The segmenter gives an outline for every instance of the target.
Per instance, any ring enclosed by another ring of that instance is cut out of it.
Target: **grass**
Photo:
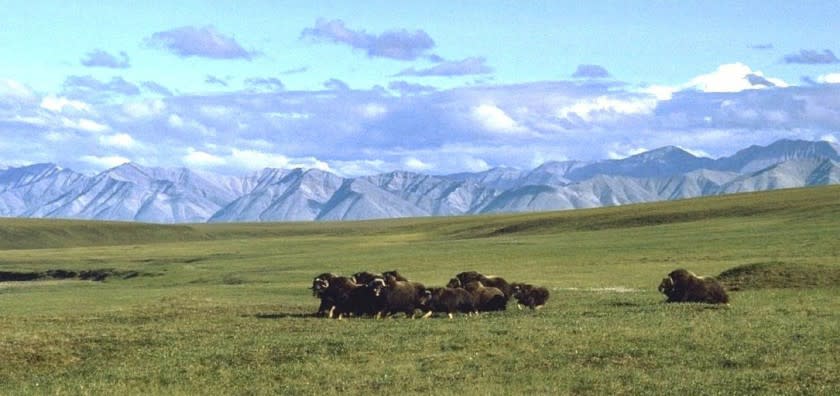
[[[455,394],[800,394],[836,394],[840,389],[840,286],[840,241],[840,190],[837,186],[577,211],[449,218],[432,218],[336,223],[234,224],[169,226],[14,219],[0,221],[0,271],[42,272],[50,269],[138,271],[142,276],[94,282],[76,280],[0,283],[0,394],[337,394],[371,392]],[[314,275],[327,271],[346,273],[395,269],[430,286],[443,284],[455,273],[471,269],[547,286],[553,295],[542,311],[509,311],[472,318],[416,320],[330,320],[310,317],[318,305],[307,289]],[[661,277],[680,266],[702,275],[717,275],[732,288],[732,303],[725,308],[694,304],[664,304],[656,289]]]

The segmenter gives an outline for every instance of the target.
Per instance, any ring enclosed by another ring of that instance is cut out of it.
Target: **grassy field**
[[[238,224],[173,226],[40,220],[0,219],[0,271],[39,272],[55,269],[73,270],[110,269],[141,274],[124,280],[116,275],[102,282],[59,280],[0,282],[0,394],[358,394],[364,392],[421,394],[840,394],[840,198],[840,187],[833,186],[577,211],[490,216],[331,223]],[[473,270],[548,287],[553,295],[542,311],[515,310],[472,317],[378,320],[353,318],[340,321],[311,317],[319,304],[307,288],[317,273],[395,270],[431,286],[443,284],[458,271]],[[703,275],[726,274],[732,303],[722,307],[693,304],[664,304],[656,289],[661,277],[679,266]]]

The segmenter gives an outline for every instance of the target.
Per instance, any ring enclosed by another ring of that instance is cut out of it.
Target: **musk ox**
[[[351,290],[356,289],[356,285],[350,278],[336,275],[331,273],[326,273],[316,276],[313,280],[313,284],[311,288],[315,297],[319,298],[321,302],[316,315],[327,316],[332,318],[336,307],[346,301]]]
[[[479,311],[498,311],[506,309],[507,299],[502,291],[495,287],[486,287],[479,281],[474,281],[463,284],[456,278],[452,278],[446,286],[454,289],[460,287],[470,292],[474,300],[475,308]]]
[[[700,302],[714,304],[727,304],[729,300],[727,293],[717,280],[713,278],[700,277],[684,269],[678,269],[669,273],[667,277],[663,278],[658,288],[659,291],[667,296],[666,302]]]
[[[421,307],[430,311],[426,315],[427,318],[433,312],[446,313],[451,320],[455,312],[471,314],[476,311],[474,299],[470,292],[462,288],[436,287],[427,289],[421,299]]]
[[[517,301],[517,307],[521,309],[521,305],[525,305],[531,309],[538,309],[543,307],[546,303],[549,297],[549,292],[546,288],[522,283],[515,283],[511,285],[513,290],[513,296]]]
[[[376,290],[377,285],[376,280],[382,280],[378,278],[365,285],[355,284],[344,295],[339,298],[334,313],[338,315],[338,319],[342,319],[344,315],[363,316],[379,315],[385,308],[384,296],[377,295]]]
[[[496,276],[487,276],[475,271],[468,271],[459,273],[455,276],[460,282],[463,285],[476,281],[480,282],[487,287],[494,287],[500,290],[504,293],[506,299],[510,299],[513,294],[513,288],[504,278]]]
[[[382,311],[387,317],[397,313],[405,313],[406,317],[413,318],[417,309],[421,307],[421,299],[425,294],[425,287],[418,282],[402,281],[397,280],[394,276],[390,275],[383,280],[379,279],[373,281],[372,287],[374,291],[374,295],[378,297],[382,296],[384,308]]]

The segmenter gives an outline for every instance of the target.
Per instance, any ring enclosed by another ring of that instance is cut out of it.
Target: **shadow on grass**
[[[296,312],[292,313],[280,312],[274,313],[258,313],[252,316],[258,319],[273,319],[296,318],[316,318],[323,317],[313,313],[306,313]]]

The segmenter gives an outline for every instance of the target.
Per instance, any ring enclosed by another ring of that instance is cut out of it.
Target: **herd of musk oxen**
[[[396,271],[389,271],[381,274],[366,272],[359,272],[348,277],[329,273],[321,274],[314,278],[312,288],[313,295],[322,300],[316,314],[329,317],[362,316],[386,317],[402,313],[409,317],[415,317],[416,312],[421,312],[423,317],[428,317],[436,313],[446,314],[450,319],[457,313],[472,315],[480,312],[505,310],[510,299],[515,298],[520,309],[523,304],[532,309],[538,309],[545,305],[549,297],[549,292],[546,288],[523,283],[510,283],[501,277],[489,276],[473,271],[459,273],[444,287],[426,287],[422,283],[409,280]]]
[[[401,313],[412,318],[419,312],[425,319],[436,313],[445,314],[451,319],[457,313],[472,315],[481,312],[505,310],[510,299],[514,298],[519,308],[526,306],[532,310],[544,307],[549,297],[549,291],[544,287],[523,283],[510,283],[503,278],[495,276],[487,276],[475,271],[461,272],[451,279],[445,287],[426,287],[422,283],[409,280],[395,270],[382,273],[359,272],[348,277],[327,272],[314,277],[311,291],[321,302],[316,315],[340,319],[347,316],[387,317]],[[728,304],[728,297],[723,287],[713,278],[700,277],[684,269],[677,269],[661,281],[658,290],[667,296],[667,302],[698,302],[716,304]]]

